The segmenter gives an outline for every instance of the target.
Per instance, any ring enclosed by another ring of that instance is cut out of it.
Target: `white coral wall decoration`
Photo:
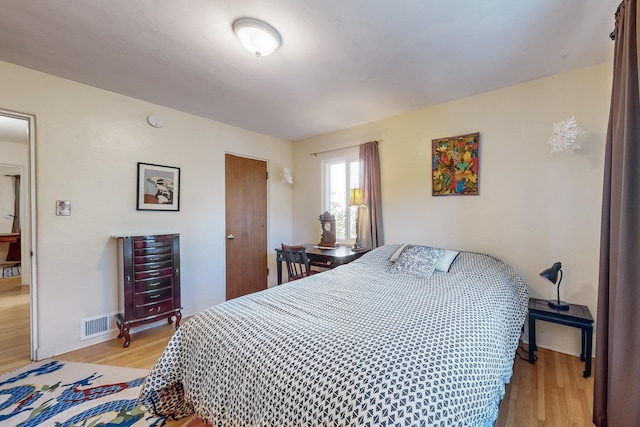
[[[285,167],[282,172],[281,175],[281,182],[284,183],[292,185],[293,183],[293,179],[290,168]]]
[[[552,146],[551,153],[562,152],[574,153],[574,151],[582,148],[582,146],[577,143],[577,138],[583,131],[581,127],[577,123],[573,116],[563,121],[559,122],[553,124],[552,135],[548,141],[548,143]]]

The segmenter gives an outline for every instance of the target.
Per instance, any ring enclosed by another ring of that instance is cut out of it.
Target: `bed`
[[[367,425],[492,426],[497,418],[499,404],[512,373],[513,361],[527,309],[527,285],[510,266],[489,255],[460,251],[446,271],[432,270],[431,275],[411,270],[417,265],[432,264],[434,259],[406,258],[406,247],[396,262],[388,260],[394,255],[398,256],[399,245],[388,245],[375,249],[349,264],[316,275],[222,303],[192,317],[178,329],[147,378],[140,396],[141,402],[155,414],[177,419],[194,414],[214,426]]]

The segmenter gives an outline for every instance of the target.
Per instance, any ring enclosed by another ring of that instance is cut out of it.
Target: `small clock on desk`
[[[336,233],[335,229],[336,225],[335,216],[330,214],[328,211],[325,211],[319,218],[321,225],[322,232],[320,241],[318,246],[332,248],[338,247],[339,245],[336,241]]]

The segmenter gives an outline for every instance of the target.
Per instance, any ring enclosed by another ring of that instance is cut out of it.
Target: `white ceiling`
[[[0,5],[0,60],[2,60],[265,134],[295,140],[364,123],[432,105],[604,61],[612,43],[608,36],[614,26],[614,13],[621,0],[188,0],[110,0],[106,1],[56,0],[1,0]],[[245,50],[232,32],[232,22],[241,16],[265,20],[278,30],[284,42],[272,56],[257,58]]]

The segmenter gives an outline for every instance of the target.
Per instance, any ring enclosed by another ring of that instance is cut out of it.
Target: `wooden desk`
[[[314,244],[305,244],[306,252],[311,266],[321,267],[331,269],[348,263],[360,257],[371,250],[367,249],[359,251],[352,251],[350,246],[340,246],[336,248],[326,249],[316,248]],[[276,248],[277,280],[279,286],[282,282],[282,264],[285,260],[281,248]]]
[[[20,237],[20,233],[0,233],[0,243],[14,243],[18,242]]]
[[[20,243],[21,235],[20,233],[0,233],[0,243],[9,243],[8,251],[6,257],[6,262],[15,262],[19,263],[21,260],[21,247]],[[1,263],[4,260],[0,260]]]
[[[535,320],[541,320],[578,328],[582,330],[581,349],[580,360],[585,362],[585,370],[582,377],[586,378],[591,375],[592,345],[593,319],[589,309],[587,306],[571,304],[569,310],[557,310],[549,306],[547,300],[530,298],[528,304],[529,316],[529,362],[535,365],[535,358],[534,353],[537,349],[536,343]]]

